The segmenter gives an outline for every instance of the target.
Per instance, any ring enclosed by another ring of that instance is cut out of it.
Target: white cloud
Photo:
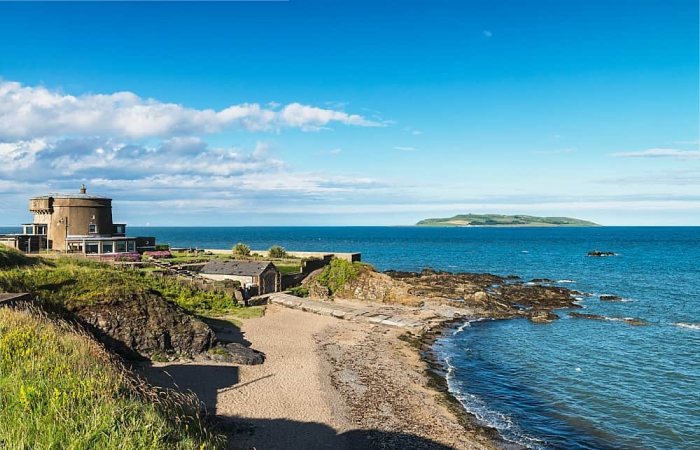
[[[307,131],[315,131],[335,123],[358,126],[384,126],[380,122],[369,120],[360,115],[294,103],[289,104],[279,109],[275,103],[264,107],[256,103],[246,103],[233,105],[221,110],[188,108],[174,103],[166,103],[153,99],[144,99],[131,92],[120,92],[109,94],[87,94],[79,96],[68,95],[42,87],[24,86],[18,82],[0,81],[0,138],[7,140],[17,140],[50,137],[77,136],[107,136],[129,138],[168,137],[217,132],[227,128],[236,128],[252,131],[276,130],[286,128],[297,128]]]
[[[407,146],[396,146],[392,148],[395,150],[397,150],[405,152],[413,152],[417,150],[416,148]]]
[[[666,158],[689,159],[700,159],[700,150],[694,151],[690,151],[668,148],[651,148],[646,150],[633,152],[620,152],[611,154],[611,156],[633,158]]]
[[[482,32],[484,37],[489,38],[490,38],[494,35],[493,34],[490,30],[485,30]]]

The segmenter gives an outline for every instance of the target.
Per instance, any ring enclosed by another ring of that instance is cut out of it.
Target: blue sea
[[[426,267],[451,271],[486,272],[502,275],[518,275],[524,279],[549,278],[566,287],[591,295],[582,299],[583,312],[603,315],[611,319],[600,321],[568,318],[565,310],[557,311],[561,319],[546,325],[535,325],[526,320],[477,321],[459,324],[435,343],[435,350],[449,368],[447,385],[468,411],[484,423],[496,427],[506,439],[534,448],[700,449],[700,227],[506,228],[328,227],[148,228],[130,227],[130,234],[156,236],[159,242],[180,246],[207,248],[229,248],[237,242],[244,242],[258,250],[277,244],[291,250],[361,252],[363,260],[380,269],[419,270]],[[599,258],[586,257],[587,252],[594,249],[617,252],[617,257]],[[639,318],[648,322],[648,326],[632,326],[619,318]],[[601,293],[621,296],[622,302],[599,301]]]

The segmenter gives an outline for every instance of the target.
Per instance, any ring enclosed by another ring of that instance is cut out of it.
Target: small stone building
[[[273,263],[268,261],[219,260],[213,260],[205,264],[199,274],[204,278],[218,281],[225,280],[232,280],[240,282],[242,287],[254,291],[259,295],[281,291],[281,275],[279,271]]]

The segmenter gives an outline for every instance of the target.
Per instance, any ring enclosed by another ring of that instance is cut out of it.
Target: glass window
[[[89,233],[97,233],[97,225],[92,223],[90,224],[89,225]]]
[[[135,241],[127,241],[128,245],[128,252],[135,252]]]
[[[85,245],[85,253],[88,254],[94,254],[99,253],[99,243],[97,242],[87,242]]]
[[[103,253],[113,253],[113,243],[111,242],[104,242],[103,245]]]
[[[126,241],[116,241],[115,244],[116,249],[116,253],[122,253],[126,252]]]

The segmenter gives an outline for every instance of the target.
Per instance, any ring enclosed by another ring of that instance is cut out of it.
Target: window
[[[112,242],[104,242],[102,248],[103,249],[102,252],[105,253],[113,253],[113,249],[114,247]]]
[[[93,223],[89,224],[89,232],[90,234],[94,234],[97,233],[97,225]]]
[[[121,224],[114,226],[114,233],[117,234],[125,234],[125,225]]]
[[[135,241],[127,241],[128,247],[127,251],[130,252],[135,252]]]
[[[94,254],[99,253],[99,243],[97,242],[87,242],[85,245],[85,253],[88,254]]]
[[[116,241],[115,243],[116,249],[116,253],[122,253],[126,252],[126,241]]]

